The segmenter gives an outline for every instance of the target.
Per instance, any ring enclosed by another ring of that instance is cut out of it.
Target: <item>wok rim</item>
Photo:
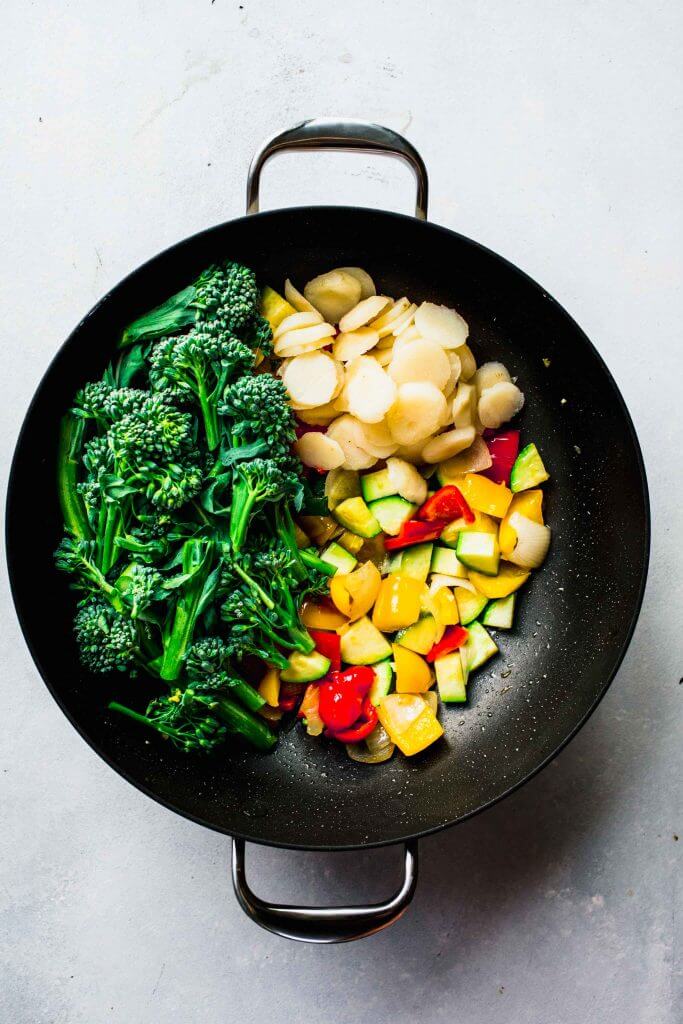
[[[474,817],[510,796],[536,776],[558,756],[583,727],[599,705],[620,669],[634,634],[642,606],[648,574],[651,548],[651,511],[646,470],[639,439],[629,410],[614,377],[595,345],[569,313],[542,285],[505,257],[479,242],[449,228],[405,214],[370,207],[321,205],[313,207],[283,207],[227,220],[180,239],[158,252],[130,271],[101,297],[79,321],[54,353],[35,388],[20,427],[9,470],[5,510],[5,541],[7,569],[13,603],[21,631],[34,664],[51,696],[71,725],[96,755],[134,788],[168,810],[196,824],[225,836],[276,849],[318,852],[347,852],[392,846],[434,835]],[[606,677],[595,699],[570,731],[549,754],[524,776],[487,801],[458,817],[415,832],[408,832],[390,839],[344,844],[317,843],[313,845],[283,842],[257,837],[242,831],[231,831],[177,806],[159,795],[119,764],[92,739],[70,712],[52,684],[49,673],[43,666],[22,609],[15,584],[15,575],[18,571],[11,541],[16,470],[21,457],[25,434],[34,410],[38,405],[44,385],[57,361],[86,323],[116,292],[158,260],[186,244],[197,241],[239,222],[263,221],[284,212],[306,215],[330,212],[355,214],[366,212],[419,225],[421,230],[441,233],[468,245],[499,262],[512,274],[540,293],[569,324],[593,354],[615,396],[635,453],[644,509],[642,560],[638,590],[628,627],[611,671]]]

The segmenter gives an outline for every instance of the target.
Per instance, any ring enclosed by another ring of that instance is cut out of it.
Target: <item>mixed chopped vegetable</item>
[[[378,295],[372,278],[362,268],[338,268],[308,281],[302,293],[288,280],[282,296],[267,286],[260,293],[252,270],[230,261],[206,270],[197,281],[129,326],[122,335],[119,356],[100,380],[84,385],[62,423],[57,478],[66,531],[55,558],[79,595],[73,628],[84,668],[94,673],[145,673],[158,681],[159,694],[144,709],[112,701],[109,708],[149,727],[184,751],[213,751],[232,735],[263,751],[273,748],[282,716],[297,715],[309,736],[326,736],[363,764],[381,763],[399,749],[406,757],[419,753],[443,736],[439,705],[465,702],[471,674],[499,651],[489,631],[513,628],[517,592],[545,559],[550,542],[540,485],[549,478],[535,443],[520,449],[520,430],[506,426],[525,404],[522,392],[501,362],[475,364],[465,321],[453,308]]]

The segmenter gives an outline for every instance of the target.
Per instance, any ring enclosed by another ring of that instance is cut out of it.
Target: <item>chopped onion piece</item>
[[[516,535],[517,539],[513,552],[506,556],[509,561],[523,568],[536,569],[544,562],[549,548],[551,537],[551,531],[548,526],[537,523],[517,512],[513,512],[509,519],[509,525]]]
[[[389,760],[395,749],[395,745],[382,725],[379,723],[362,744],[346,744],[346,749],[349,757],[356,762],[367,764],[377,764]]]

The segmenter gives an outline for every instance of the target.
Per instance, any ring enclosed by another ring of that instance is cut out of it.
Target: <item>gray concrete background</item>
[[[363,943],[323,949],[298,946],[262,933],[241,914],[229,890],[227,841],[163,810],[123,782],[86,747],[53,704],[25,651],[3,578],[1,601],[0,862],[0,1020],[5,1024],[125,1024],[234,1021],[460,1021],[475,1024],[580,1024],[610,1020],[662,1024],[680,1020],[681,995],[676,883],[683,843],[680,776],[682,590],[681,585],[681,138],[683,11],[676,2],[405,2],[290,3],[208,0],[87,2],[4,0],[0,124],[2,134],[0,282],[3,362],[0,405],[3,476],[26,405],[51,355],[85,310],[131,268],[180,237],[242,212],[246,164],[261,137],[307,116],[341,113],[378,120],[404,131],[421,150],[432,176],[431,218],[479,239],[528,271],[567,307],[598,345],[624,393],[642,441],[651,486],[654,526],[651,575],[636,637],[609,695],[581,734],[547,771],[489,813],[422,844],[422,879],[412,910],[394,929]],[[284,157],[264,175],[264,205],[332,201],[410,209],[412,188],[405,170],[377,159]],[[296,899],[376,897],[392,888],[398,869],[398,851],[322,856],[250,850],[251,875],[265,895]]]

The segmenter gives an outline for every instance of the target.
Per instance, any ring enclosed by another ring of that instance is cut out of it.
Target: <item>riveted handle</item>
[[[407,842],[404,847],[404,879],[398,891],[386,902],[364,906],[308,907],[270,903],[255,895],[247,883],[245,865],[245,842],[240,839],[233,839],[232,862],[232,876],[234,889],[240,906],[255,923],[280,936],[298,941],[320,944],[340,943],[366,937],[391,925],[405,912],[415,892],[418,873],[418,852],[417,841]]]
[[[250,214],[259,212],[259,193],[261,172],[268,159],[277,153],[296,150],[314,151],[332,149],[389,155],[402,160],[412,169],[416,180],[416,201],[415,214],[418,219],[426,220],[428,200],[428,178],[426,168],[420,154],[410,142],[397,132],[375,123],[349,119],[311,119],[303,122],[266,140],[253,157],[248,174],[246,212]]]

